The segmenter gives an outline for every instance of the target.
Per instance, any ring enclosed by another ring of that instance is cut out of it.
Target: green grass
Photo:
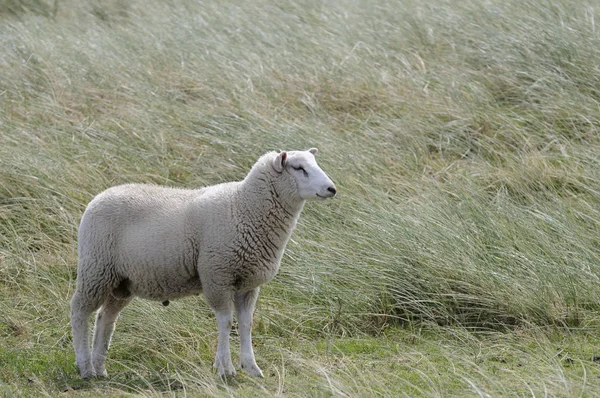
[[[600,397],[600,339],[600,34],[600,6],[596,2],[571,0],[543,1],[312,1],[144,1],[0,0],[0,396],[198,396],[570,396]],[[108,362],[109,380],[81,381],[74,366],[67,306],[75,284],[77,225],[90,198],[112,185],[135,181],[193,188],[242,178],[256,159],[268,150],[312,148],[319,147],[318,162],[337,184],[339,194],[332,202],[307,204],[276,279],[262,289],[255,320],[255,352],[266,379],[218,379],[211,366],[216,347],[216,323],[203,298],[186,298],[168,306],[137,300],[121,314]]]

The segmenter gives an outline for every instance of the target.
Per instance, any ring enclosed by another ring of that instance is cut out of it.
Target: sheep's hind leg
[[[256,363],[252,345],[251,328],[252,330],[253,313],[260,289],[258,288],[245,292],[238,292],[235,296],[235,307],[237,315],[240,339],[240,360],[242,369],[250,376],[259,377],[264,377],[263,373]]]
[[[92,364],[98,377],[107,377],[105,362],[111,339],[120,311],[131,302],[132,297],[117,298],[110,294],[98,312],[96,318],[93,341]]]
[[[81,377],[85,379],[95,377],[96,373],[91,361],[91,356],[89,342],[89,316],[101,305],[103,297],[94,299],[89,297],[77,289],[71,300],[71,319],[73,346],[75,351],[76,359],[75,363],[79,370]]]

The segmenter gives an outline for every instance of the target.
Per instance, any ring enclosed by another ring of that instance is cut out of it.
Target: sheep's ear
[[[316,155],[318,151],[318,149],[317,148],[311,148],[308,150],[311,154]]]
[[[283,151],[276,156],[276,157],[273,162],[273,167],[276,171],[280,173],[284,170],[286,162],[287,156],[287,152]]]

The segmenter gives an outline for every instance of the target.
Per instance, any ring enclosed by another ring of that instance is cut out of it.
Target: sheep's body
[[[115,322],[121,309],[135,296],[163,302],[188,295],[204,292],[208,302],[216,312],[219,329],[219,345],[215,362],[220,375],[235,374],[229,352],[229,331],[231,327],[233,309],[237,310],[240,327],[242,367],[251,375],[262,376],[252,353],[250,331],[253,311],[260,285],[267,282],[277,274],[284,250],[305,202],[300,178],[285,167],[287,154],[270,153],[261,157],[243,181],[221,184],[196,190],[177,189],[143,184],[130,184],[110,188],[93,199],[84,213],[79,230],[79,261],[76,291],[71,302],[73,337],[78,366],[83,377],[106,376],[105,359]],[[101,306],[94,331],[93,354],[89,352],[87,323],[90,314]],[[324,174],[317,192],[324,192],[324,185],[332,197],[335,192],[332,183]],[[290,152],[290,161],[296,158],[306,162],[307,152]]]
[[[302,208],[302,204],[286,208],[281,205],[260,209],[244,205],[249,195],[242,182],[223,184],[199,190],[185,190],[138,184],[123,185],[111,188],[99,195],[91,202],[82,219],[79,236],[83,260],[85,256],[105,273],[99,282],[105,284],[107,275],[113,287],[147,299],[162,301],[202,292],[201,273],[206,284],[233,286],[239,290],[255,288],[271,279],[277,272],[283,251]],[[90,288],[95,290],[94,281],[89,280]],[[93,237],[102,235],[101,241]],[[241,207],[250,207],[240,212]],[[218,264],[212,264],[216,258]]]

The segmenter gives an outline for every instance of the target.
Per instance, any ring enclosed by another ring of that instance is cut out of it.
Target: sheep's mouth
[[[316,192],[316,196],[322,199],[327,199],[333,197],[333,195],[329,196],[324,196],[320,195],[317,193]]]

